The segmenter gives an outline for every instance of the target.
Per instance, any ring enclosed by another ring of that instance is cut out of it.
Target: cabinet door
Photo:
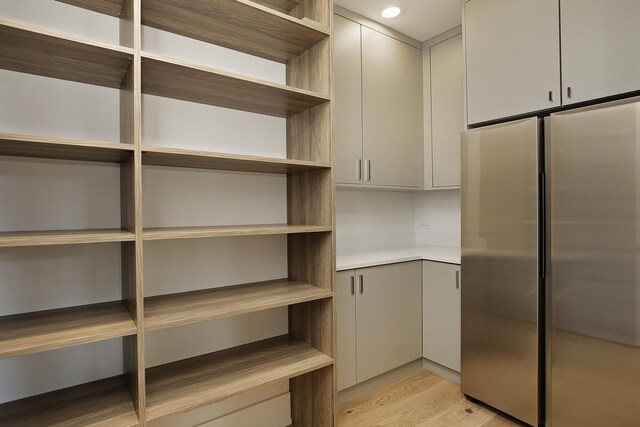
[[[357,279],[356,308],[357,364],[357,382],[361,382],[395,368],[394,308],[393,265],[385,266],[375,267],[356,270]]]
[[[430,51],[431,71],[432,147],[432,159],[433,187],[460,186],[460,145],[461,133],[464,129],[463,107],[463,59],[462,36],[458,35],[431,47]]]
[[[338,15],[334,15],[334,86],[335,112],[334,116],[335,160],[336,183],[362,184],[362,105],[361,62],[361,25]]]
[[[336,278],[336,305],[337,327],[337,388],[340,390],[347,388],[356,384],[356,308],[355,285],[355,272],[352,270],[346,271],[338,272]]]
[[[563,103],[566,105],[623,93],[640,89],[640,22],[640,0],[561,0],[562,58]]]
[[[424,261],[423,268],[423,305],[424,309],[423,318],[423,357],[459,372],[460,368],[461,333],[461,316],[460,267],[456,265],[434,262]]]
[[[559,0],[469,0],[465,5],[465,40],[468,122],[472,124],[561,106],[560,85],[560,57]]]
[[[396,354],[396,367],[400,366],[420,358],[422,354],[422,261],[394,264],[395,320]]]
[[[422,133],[422,106],[421,51],[409,45],[366,27],[362,27],[363,130],[363,150],[365,165],[365,183],[373,185],[409,187],[421,187],[423,142]]]

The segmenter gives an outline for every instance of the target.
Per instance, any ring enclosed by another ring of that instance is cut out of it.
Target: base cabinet
[[[460,373],[461,333],[461,297],[460,266],[451,264],[427,261],[423,261],[423,357]]]
[[[338,272],[337,277],[337,381],[337,390],[342,390],[417,359],[421,357],[421,320],[422,315],[421,298],[422,266],[420,261],[403,263]]]

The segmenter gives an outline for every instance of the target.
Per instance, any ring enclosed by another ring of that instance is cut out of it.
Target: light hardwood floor
[[[363,426],[389,426],[452,427],[515,427],[521,425],[465,399],[457,384],[448,381],[426,370],[420,370],[394,382],[373,390],[359,397],[340,405],[338,409],[338,425],[342,427]]]

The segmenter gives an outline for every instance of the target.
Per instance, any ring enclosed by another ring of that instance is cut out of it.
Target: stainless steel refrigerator
[[[553,114],[543,119],[531,118],[464,132],[462,140],[462,392],[529,424],[556,427],[640,427],[640,100],[635,99]]]

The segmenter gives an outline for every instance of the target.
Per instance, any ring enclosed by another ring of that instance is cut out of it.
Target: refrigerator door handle
[[[456,289],[460,289],[460,271],[456,269],[455,276]]]
[[[539,172],[539,218],[538,222],[539,226],[539,254],[538,258],[539,262],[539,275],[543,280],[546,276],[546,268],[547,270],[545,253],[546,243],[546,225],[545,221],[546,213],[546,176],[544,172]]]

